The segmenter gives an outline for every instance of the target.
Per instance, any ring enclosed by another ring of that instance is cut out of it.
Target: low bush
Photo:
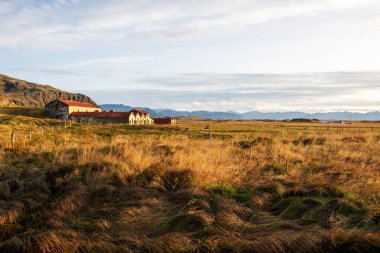
[[[262,170],[264,173],[268,173],[270,172],[279,175],[286,174],[287,172],[286,166],[279,164],[268,164],[262,168]]]

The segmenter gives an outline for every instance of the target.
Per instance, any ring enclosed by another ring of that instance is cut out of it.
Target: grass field
[[[312,123],[180,120],[177,126],[144,126],[72,124],[37,117],[17,116],[0,110],[0,252],[300,252],[380,252],[380,124],[375,122],[354,122],[348,125],[329,125]]]

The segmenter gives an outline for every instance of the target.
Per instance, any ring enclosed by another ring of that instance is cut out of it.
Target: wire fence
[[[8,148],[13,148],[32,144],[36,144],[36,142],[47,141],[49,138],[50,142],[53,139],[57,140],[61,139],[66,142],[67,136],[66,126],[63,124],[59,125],[26,127],[25,129],[15,128],[4,129],[0,129],[0,146]]]

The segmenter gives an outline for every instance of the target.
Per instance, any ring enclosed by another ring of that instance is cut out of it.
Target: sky
[[[306,112],[349,111],[364,112],[380,110],[380,0],[169,0],[0,0],[0,73],[25,80],[50,85],[67,91],[83,93],[92,97],[98,104],[113,103],[144,107],[184,110],[235,111],[241,112],[252,111],[272,112],[277,111],[302,111]]]

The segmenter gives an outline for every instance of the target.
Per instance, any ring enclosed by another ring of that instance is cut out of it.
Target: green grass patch
[[[216,185],[209,187],[209,190],[211,190],[213,194],[217,194],[219,195],[226,196],[233,199],[238,202],[244,202],[249,201],[251,197],[255,195],[255,191],[251,189],[241,188],[235,188],[230,184],[223,182]]]

